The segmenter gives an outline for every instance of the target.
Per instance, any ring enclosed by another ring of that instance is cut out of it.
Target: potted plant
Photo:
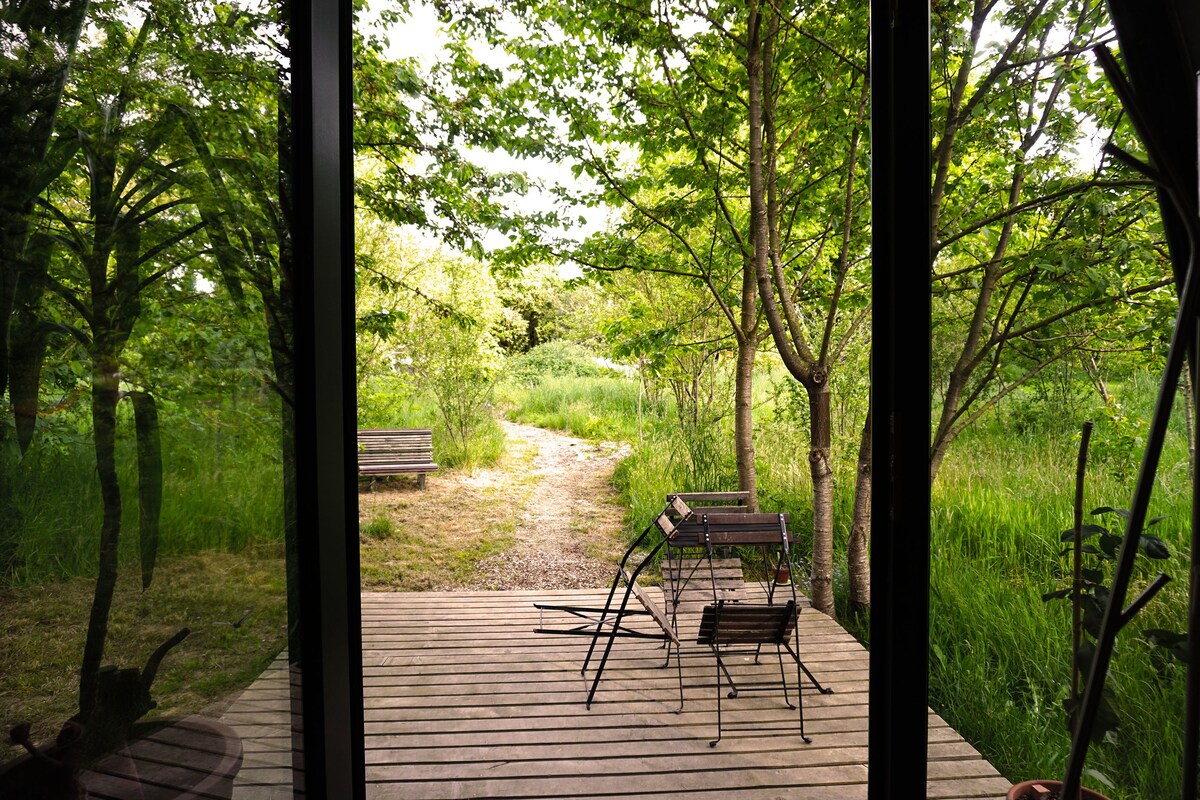
[[[1042,595],[1043,602],[1069,600],[1072,607],[1071,677],[1068,695],[1063,703],[1068,729],[1074,731],[1084,689],[1083,680],[1095,654],[1095,644],[1111,594],[1107,566],[1116,561],[1123,540],[1121,536],[1098,523],[1085,523],[1083,488],[1092,423],[1085,422],[1082,429],[1075,477],[1074,526],[1060,533],[1060,541],[1067,544],[1060,554],[1071,559],[1067,584]],[[1059,798],[1063,782],[1055,780],[1030,780],[1016,784],[1008,793],[1009,800],[1048,800]],[[1093,743],[1100,743],[1120,722],[1112,702],[1112,686],[1105,685],[1095,723],[1088,734]],[[1138,543],[1139,552],[1152,559],[1163,560],[1172,554],[1159,536],[1143,533]],[[1171,579],[1161,572],[1129,610],[1134,614]],[[1177,635],[1164,631],[1147,630],[1144,635],[1153,643],[1169,647]],[[1100,506],[1091,511],[1091,516],[1102,518],[1111,515],[1127,521],[1129,511],[1108,506]],[[1105,796],[1093,790],[1081,788],[1079,796],[1087,800],[1106,800]],[[1159,524],[1165,518],[1160,516],[1147,521],[1146,528]],[[1092,771],[1092,776],[1104,781],[1103,776]]]

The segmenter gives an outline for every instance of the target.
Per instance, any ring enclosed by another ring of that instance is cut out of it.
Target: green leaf
[[[1127,521],[1129,520],[1130,512],[1125,509],[1120,509],[1108,506],[1102,506],[1096,508],[1091,511],[1091,515],[1100,515],[1108,513],[1113,513],[1118,515]]]
[[[1093,768],[1085,768],[1083,774],[1109,789],[1116,789],[1115,784],[1104,774]]]
[[[1161,538],[1148,534],[1141,534],[1139,542],[1139,549],[1149,557],[1156,559],[1165,559],[1170,558],[1170,552],[1168,548]]]
[[[1086,539],[1096,535],[1105,534],[1110,533],[1107,529],[1101,526],[1093,524],[1084,524],[1081,528],[1081,538]],[[1073,540],[1074,534],[1074,529],[1068,529],[1063,531],[1060,537],[1061,541],[1069,541]]]
[[[1118,550],[1122,542],[1122,537],[1111,534],[1105,534],[1100,536],[1099,543],[1099,547],[1103,554],[1109,558],[1115,558]]]
[[[1094,597],[1084,597],[1084,612],[1082,622],[1085,631],[1094,638],[1099,637],[1105,609],[1103,604]]]

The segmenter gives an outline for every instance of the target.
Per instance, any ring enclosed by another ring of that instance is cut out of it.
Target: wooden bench
[[[428,429],[360,429],[357,434],[359,475],[372,477],[405,474],[417,474],[419,488],[425,489],[425,474],[438,470],[438,465],[433,462],[432,447],[432,431]]]

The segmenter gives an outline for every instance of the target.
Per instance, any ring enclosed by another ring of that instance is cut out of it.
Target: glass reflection
[[[292,326],[286,186],[280,176],[289,92],[284,25],[277,7],[261,3],[31,1],[0,5],[0,334],[0,624],[0,720],[12,728],[10,748],[0,764],[0,797],[165,797],[190,791],[225,798],[258,786],[258,796],[291,796],[293,779],[288,640],[287,544],[294,529]]]

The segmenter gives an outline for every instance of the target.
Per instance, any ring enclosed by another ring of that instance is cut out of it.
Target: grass
[[[150,717],[175,717],[203,711],[219,712],[227,698],[256,679],[287,643],[284,565],[279,547],[255,547],[236,555],[216,552],[163,559],[150,588],[143,592],[137,575],[131,569],[120,579],[111,617],[105,663],[141,668],[154,649],[183,626],[193,632],[165,657],[151,692],[158,705]],[[51,739],[63,722],[77,710],[78,673],[93,585],[87,578],[0,590],[0,625],[6,646],[0,649],[0,697],[4,698],[0,719],[8,726],[21,722],[33,722],[35,740]],[[6,755],[18,755],[14,747]]]
[[[564,431],[590,440],[637,441],[640,432],[660,418],[662,412],[642,396],[642,424],[639,428],[639,405],[640,385],[635,381],[615,376],[608,375],[589,377],[545,377],[531,388],[505,387],[500,394],[500,404],[509,419],[545,428]]]
[[[236,552],[249,546],[282,541],[282,479],[275,429],[267,424],[235,431],[164,417],[162,422],[164,499],[160,524],[159,556],[181,555],[209,550]],[[101,502],[90,440],[80,439],[63,442],[38,441],[21,460],[11,449],[0,455],[0,467],[5,477],[0,500],[0,585],[18,586],[65,580],[95,574]],[[123,502],[121,557],[125,564],[137,562],[138,515],[135,441],[128,434],[119,440],[118,460]]]
[[[1059,586],[1064,567],[1058,533],[1072,525],[1074,443],[1069,435],[1008,437],[995,424],[967,435],[941,473],[934,495],[931,615],[931,697],[936,708],[1007,776],[1015,780],[1062,775],[1070,745],[1062,706],[1070,679],[1070,608],[1064,603],[1042,604],[1041,594]],[[1141,628],[1185,629],[1188,515],[1190,498],[1177,483],[1186,473],[1186,445],[1177,430],[1169,440],[1151,511],[1168,517],[1156,530],[1172,548],[1173,558],[1160,565],[1141,558],[1130,597],[1160,569],[1177,578],[1120,636],[1110,678],[1122,727],[1089,751],[1090,782],[1116,800],[1178,796],[1183,669],[1139,637]],[[1128,506],[1133,482],[1102,461],[1092,467],[1085,489],[1086,509],[1101,505]]]
[[[364,590],[399,591],[420,591],[449,588],[468,580],[479,562],[512,546],[519,510],[528,500],[538,479],[532,472],[533,448],[512,448],[493,470],[480,470],[468,480],[429,480],[425,491],[415,488],[415,480],[393,481],[371,487],[364,484],[360,491],[360,574]]]
[[[244,407],[235,418],[188,412],[165,402],[160,407],[164,490],[157,563],[152,584],[144,592],[140,586],[136,448],[130,419],[121,419],[117,456],[123,504],[117,589],[110,616],[104,663],[141,669],[153,650],[185,626],[193,632],[165,657],[151,692],[158,705],[150,716],[173,717],[198,712],[219,713],[229,696],[256,679],[287,642],[279,419],[268,407]],[[101,507],[91,436],[71,430],[70,420],[53,420],[22,459],[8,438],[0,450],[0,616],[5,645],[0,651],[0,722],[32,722],[35,739],[52,738],[62,723],[77,711],[79,670],[94,589]]]

